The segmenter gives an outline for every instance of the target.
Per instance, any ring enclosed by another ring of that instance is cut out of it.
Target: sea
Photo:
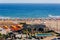
[[[54,15],[57,16],[55,15],[60,16],[60,4],[37,4],[25,3],[19,3],[21,4],[17,3],[0,3],[0,16],[7,17],[13,17],[26,18],[37,18],[48,17],[48,15]]]

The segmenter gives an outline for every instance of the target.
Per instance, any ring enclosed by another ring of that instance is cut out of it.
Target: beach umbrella
[[[17,27],[18,26],[13,25],[12,26],[11,30],[13,31],[17,31],[22,29]]]
[[[17,27],[22,28],[23,27],[22,23],[21,25],[17,25]]]
[[[17,27],[13,25],[11,27],[12,32],[13,31],[17,30]]]
[[[8,26],[4,25],[6,26],[3,26],[4,29],[8,29]]]

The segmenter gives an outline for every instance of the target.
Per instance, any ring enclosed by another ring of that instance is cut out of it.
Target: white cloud
[[[0,0],[0,3],[60,3],[60,0]]]

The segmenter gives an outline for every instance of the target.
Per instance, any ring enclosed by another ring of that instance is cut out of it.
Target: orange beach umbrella
[[[8,29],[9,27],[5,25],[6,26],[3,26],[4,29]]]

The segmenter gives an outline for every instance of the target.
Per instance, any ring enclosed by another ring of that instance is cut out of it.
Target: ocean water
[[[59,15],[60,17],[60,4],[0,4],[0,16],[13,17],[28,18],[37,18],[44,17],[48,17],[48,15]]]

